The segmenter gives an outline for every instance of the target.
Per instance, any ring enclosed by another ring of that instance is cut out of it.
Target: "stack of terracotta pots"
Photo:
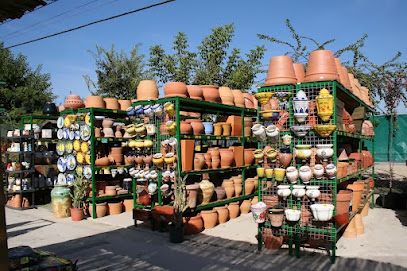
[[[209,148],[207,153],[210,155],[211,159],[211,167],[214,169],[218,169],[220,167],[220,163],[221,163],[219,147],[212,147],[214,148]],[[206,160],[204,161],[208,161],[209,160],[208,156],[206,156]]]
[[[348,223],[349,221],[349,212],[350,202],[352,199],[352,191],[348,190],[342,190],[337,194],[336,205],[336,214],[335,219],[338,224],[343,225]]]

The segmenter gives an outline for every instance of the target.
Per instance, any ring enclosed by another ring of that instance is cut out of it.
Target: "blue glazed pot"
[[[205,134],[208,135],[212,135],[213,133],[213,123],[211,122],[203,122]]]

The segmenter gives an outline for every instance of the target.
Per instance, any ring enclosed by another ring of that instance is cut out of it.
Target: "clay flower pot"
[[[205,163],[206,165],[205,159],[203,155],[204,154],[198,153],[195,154],[194,163],[194,170],[197,170],[198,171],[202,169],[203,167],[204,169]]]
[[[336,209],[336,214],[338,215],[346,213],[347,215],[349,212],[350,202],[352,198],[352,191],[346,190],[342,190],[337,194]]]
[[[218,213],[214,210],[204,210],[200,213],[203,220],[205,229],[210,229],[215,227],[218,219]]]
[[[199,100],[203,100],[203,93],[202,88],[198,85],[187,85],[187,90],[190,98],[193,99]]]
[[[339,81],[339,77],[334,58],[332,51],[326,50],[317,50],[310,53],[309,62],[307,68],[305,79],[305,82],[326,81],[335,80]]]
[[[199,135],[204,134],[204,126],[202,122],[202,120],[198,120],[192,119],[190,121],[190,125],[192,126],[193,134],[195,135]]]
[[[130,100],[118,100],[119,106],[120,106],[120,110],[125,111],[130,107],[132,106],[132,104]]]
[[[285,168],[287,168],[290,164],[292,160],[293,154],[291,153],[281,152],[281,149],[279,153],[278,152],[278,157],[280,164],[281,165]]]
[[[228,149],[220,149],[221,163],[221,168],[229,168],[233,165],[234,159],[234,154],[232,150]]]
[[[226,191],[224,187],[216,187],[215,190],[217,196],[217,200],[223,200],[221,199],[225,198],[226,194]]]
[[[107,202],[102,202],[104,203],[97,203],[96,206],[96,216],[97,218],[104,217],[106,215],[107,211]],[[89,206],[89,213],[92,218],[93,216],[93,208],[91,203]]]
[[[132,199],[124,199],[123,203],[124,211],[127,212],[132,212],[133,210],[134,204],[134,200]]]
[[[240,210],[241,214],[246,214],[250,212],[251,201],[249,200],[244,200],[240,206]]]
[[[203,92],[203,96],[206,101],[211,102],[219,103],[221,101],[220,98],[218,87],[219,86],[213,85],[202,85],[200,86]]]
[[[181,121],[180,124],[180,133],[183,134],[191,134],[193,133],[193,129],[190,123],[188,123],[185,121]]]
[[[245,182],[245,194],[248,195],[252,193],[254,189],[255,185],[254,184],[254,180],[252,180],[246,179]]]
[[[292,84],[294,85],[297,84],[297,80],[292,60],[289,56],[277,56],[271,58],[267,75],[266,81],[264,85],[265,86]]]
[[[84,103],[86,108],[105,108],[105,103],[102,97],[100,96],[88,96],[87,98],[86,96]]]
[[[235,192],[235,190],[234,186],[233,181],[229,182],[225,182],[225,180],[222,184],[223,188],[224,187],[226,194],[226,198],[229,199],[233,197]]]
[[[227,122],[222,122],[221,125],[222,123],[222,128],[223,132],[222,135],[225,136],[230,136],[231,134],[231,123]]]
[[[64,106],[66,109],[69,108],[73,109],[82,108],[84,107],[84,104],[82,100],[79,95],[78,95],[72,94],[74,95],[69,95],[66,99],[64,103]]]
[[[204,180],[199,183],[199,184],[202,194],[203,199],[202,200],[202,204],[204,205],[209,203],[212,197],[214,190],[214,184],[208,180]]]
[[[348,73],[344,74],[343,73],[342,66],[340,61],[339,58],[334,58],[335,63],[336,67],[339,77],[339,81],[344,87],[345,85],[345,81],[346,83],[345,76],[348,77],[347,74]]]
[[[201,232],[204,228],[204,224],[202,218],[200,214],[198,214],[194,217],[184,217],[184,224],[185,234],[188,235],[197,234]]]
[[[123,160],[122,147],[112,147],[111,150],[111,154],[110,154],[113,158],[116,164],[117,165],[121,165],[123,162]]]
[[[72,221],[81,221],[83,220],[84,212],[82,208],[77,208],[71,207],[70,211],[71,215],[71,216]]]
[[[250,108],[257,109],[257,107],[255,108],[254,104],[254,100],[253,96],[249,93],[244,93],[241,95],[243,95],[245,102],[245,106],[246,108]]]
[[[105,103],[106,105],[106,109],[119,110],[120,108],[118,101],[116,98],[104,98]]]
[[[346,88],[350,90],[352,89],[350,79],[349,81],[349,76],[348,71],[346,67],[342,66],[342,73],[344,77],[344,84],[345,88]]]
[[[220,207],[215,207],[213,210],[217,212],[218,216],[217,224],[222,224],[226,222],[228,219],[229,215],[229,211],[227,207],[226,206],[222,206]]]
[[[245,166],[250,166],[252,165],[254,160],[254,156],[253,153],[254,149],[244,149],[244,156],[245,162]]]
[[[164,87],[165,98],[166,97],[188,97],[187,87],[185,83],[181,82],[168,82]]]
[[[120,202],[114,203],[112,202],[111,204],[109,201],[108,206],[109,215],[114,215],[122,213],[122,210],[123,206],[121,200]]]
[[[293,65],[295,73],[297,79],[297,83],[301,83],[304,82],[305,75],[305,71],[303,65],[300,63],[294,63]]]
[[[157,86],[154,80],[141,80],[137,88],[136,92],[138,101],[152,100],[156,100],[158,98],[159,94]]]
[[[239,206],[239,202],[232,202],[228,205],[227,209],[228,207],[229,213],[229,218],[232,219],[233,219],[239,216],[240,209]]]
[[[192,184],[190,185],[186,185],[187,197],[188,206],[191,208],[195,208],[197,204],[197,201],[198,189],[200,189],[200,185],[198,184]]]
[[[232,92],[229,87],[219,87],[219,93],[222,103],[228,105],[234,105],[234,97]]]
[[[234,97],[234,102],[235,106],[241,107],[245,107],[245,99],[242,92],[241,91],[236,89],[237,90],[231,90],[232,93]]]

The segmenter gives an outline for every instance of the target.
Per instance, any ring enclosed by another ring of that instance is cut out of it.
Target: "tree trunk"
[[[393,133],[394,135],[393,129],[394,125],[393,124],[393,118],[394,114],[393,112],[390,116],[390,130],[389,149],[389,163],[390,179],[389,186],[390,192],[391,192],[393,184],[394,173],[393,170],[392,151],[393,147]]]

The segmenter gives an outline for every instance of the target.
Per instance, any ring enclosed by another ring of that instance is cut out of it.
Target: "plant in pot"
[[[181,178],[178,172],[175,182],[174,195],[174,202],[173,206],[174,210],[173,214],[173,218],[169,228],[170,242],[175,243],[180,243],[184,241],[184,237],[183,214],[188,207],[187,197],[186,190],[186,180],[187,176]]]
[[[80,175],[75,176],[75,179],[73,183],[73,193],[70,193],[72,200],[71,215],[72,221],[81,221],[83,218],[83,205],[85,198],[85,192],[88,187],[88,182],[81,173]]]
[[[214,119],[213,115],[209,114],[203,114],[202,118],[203,120],[204,130],[206,135],[212,135],[213,133],[213,125]]]

